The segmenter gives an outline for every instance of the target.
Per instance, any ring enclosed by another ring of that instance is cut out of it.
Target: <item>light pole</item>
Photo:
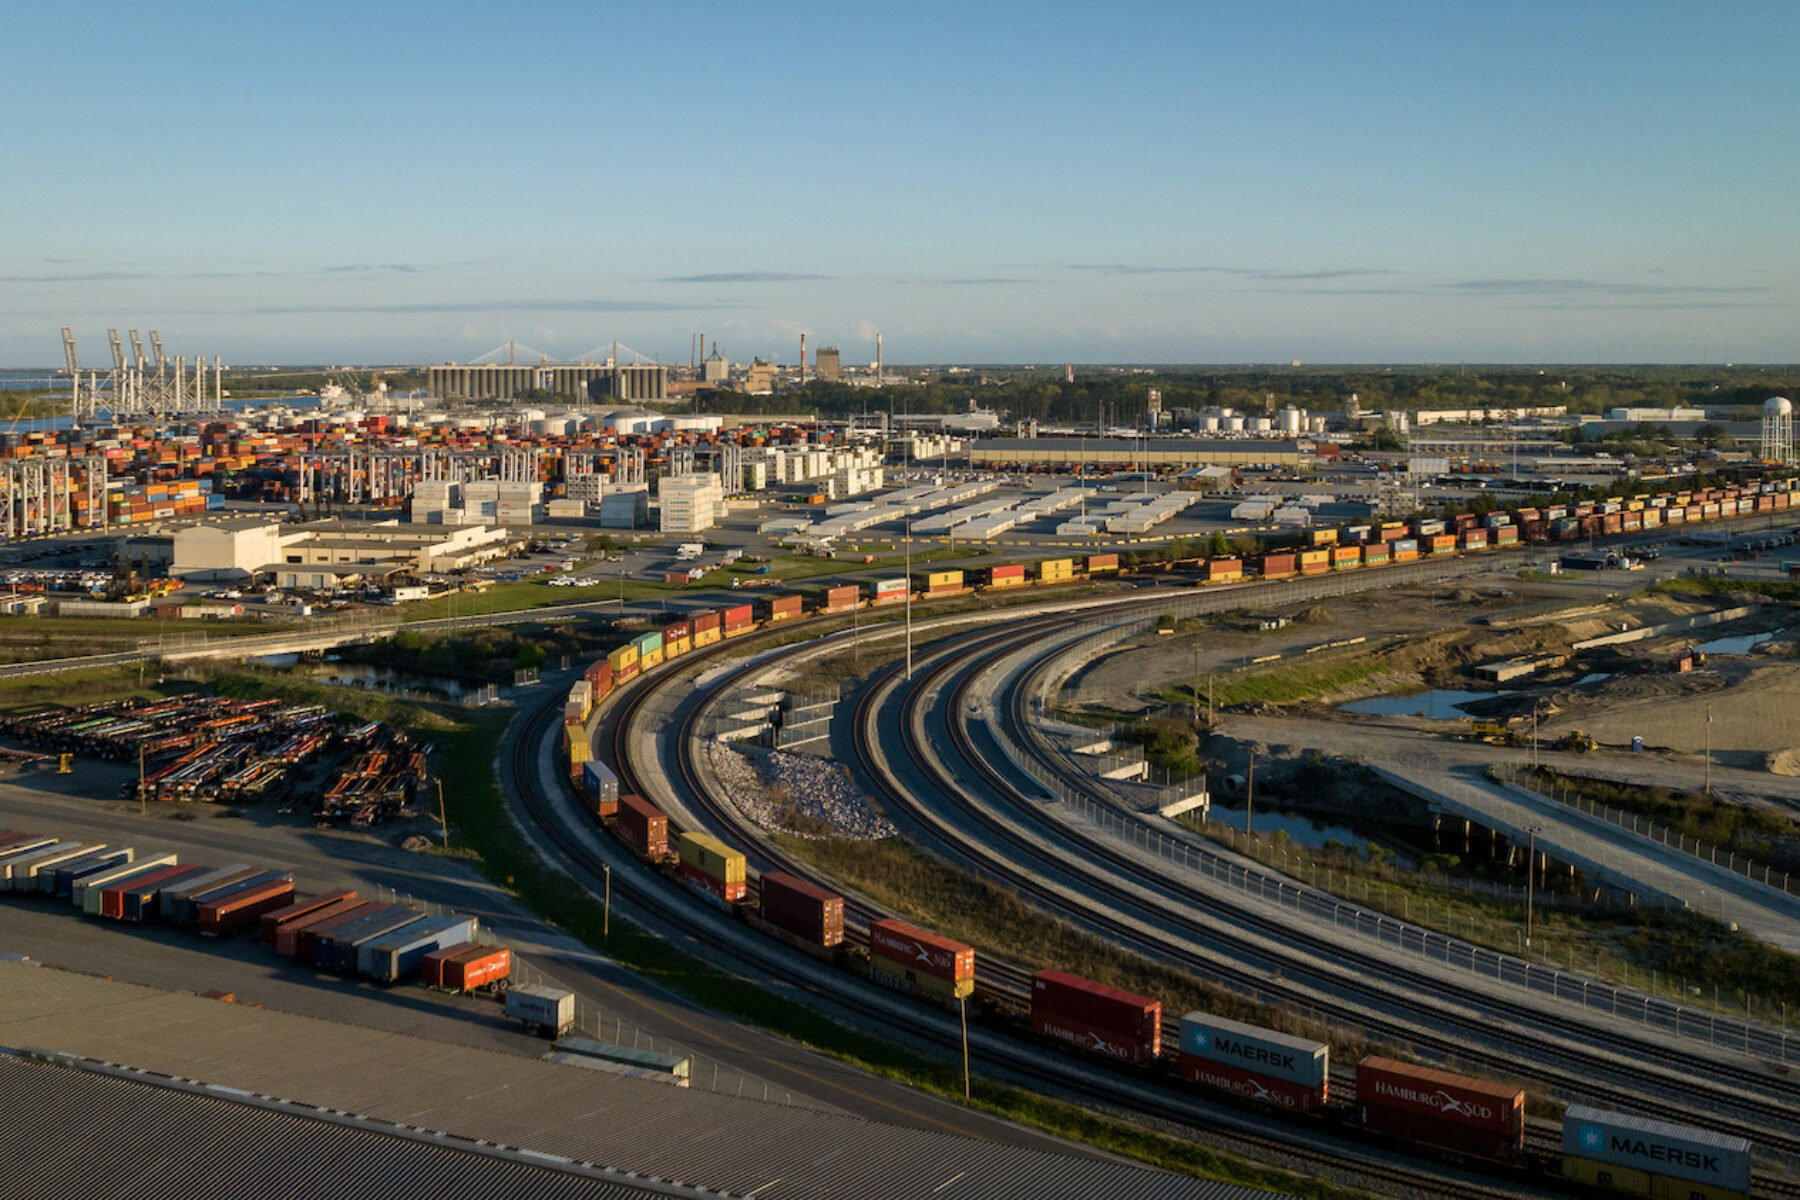
[[[1532,713],[1532,765],[1534,772],[1539,768],[1538,737],[1539,716],[1542,700],[1534,701]]]
[[[448,850],[449,844],[446,814],[441,777],[435,780],[440,812],[440,824],[444,848]]]
[[[604,885],[603,930],[603,941],[608,941],[610,932],[610,865],[603,863]]]
[[[1713,719],[1710,703],[1706,706],[1705,728],[1705,793],[1710,799],[1711,795],[1712,761],[1710,743],[1710,732]]]
[[[1542,827],[1534,824],[1527,827],[1528,836],[1527,887],[1527,915],[1524,945],[1528,953],[1530,948],[1533,920],[1535,871],[1535,835]]]
[[[905,573],[906,577],[905,626],[906,679],[910,681],[912,674],[912,588],[910,567],[911,551],[910,518],[905,523]]]

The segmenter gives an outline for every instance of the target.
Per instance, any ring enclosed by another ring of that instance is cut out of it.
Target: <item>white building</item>
[[[700,474],[662,479],[659,485],[661,508],[660,530],[665,533],[688,534],[701,532],[714,527],[724,512],[723,480],[715,474]]]
[[[293,530],[284,535],[282,526],[259,518],[244,518],[214,523],[202,523],[178,530],[172,534],[170,574],[184,578],[207,579],[246,578],[272,564],[282,561],[284,541],[302,539],[304,534]]]

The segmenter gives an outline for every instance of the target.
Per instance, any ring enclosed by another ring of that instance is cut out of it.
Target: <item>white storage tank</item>
[[[1224,427],[1227,432],[1243,432],[1245,427],[1245,422],[1243,416],[1229,416],[1224,419]]]

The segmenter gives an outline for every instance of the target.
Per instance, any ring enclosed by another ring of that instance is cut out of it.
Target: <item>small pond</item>
[[[1723,637],[1695,645],[1697,652],[1709,655],[1745,655],[1755,646],[1773,640],[1776,635],[1771,632]]]
[[[261,656],[248,660],[256,665],[291,670],[316,682],[338,686],[356,687],[385,693],[441,696],[454,702],[469,704],[489,703],[506,694],[508,689],[450,677],[424,674],[365,664],[341,662],[328,658],[324,662],[304,663],[298,654],[287,653]]]
[[[1350,702],[1340,706],[1342,711],[1370,715],[1422,716],[1435,719],[1458,719],[1468,716],[1461,708],[1469,704],[1492,699],[1507,693],[1466,691],[1437,689],[1403,696],[1380,696]]]

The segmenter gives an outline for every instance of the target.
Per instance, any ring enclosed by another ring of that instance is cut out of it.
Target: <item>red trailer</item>
[[[378,911],[383,906],[371,901],[355,900],[332,906],[314,918],[304,918],[281,929],[277,932],[276,953],[293,958],[311,964],[319,937]]]
[[[1497,1159],[1513,1158],[1522,1150],[1524,1093],[1519,1088],[1373,1056],[1358,1063],[1356,1082],[1358,1108],[1365,1127],[1376,1132]]]
[[[260,937],[263,942],[273,944],[280,929],[294,921],[315,914],[336,903],[359,899],[355,889],[347,889],[296,902],[260,915]]]
[[[196,876],[202,868],[191,865],[176,865],[163,868],[147,876],[138,876],[102,890],[100,914],[104,918],[125,919],[126,895],[155,897],[163,885]],[[138,908],[143,907],[141,899]]]
[[[201,903],[198,907],[198,928],[203,935],[228,936],[256,926],[262,914],[281,908],[291,903],[294,892],[292,879],[273,881],[232,895],[220,900]]]
[[[1041,970],[1032,977],[1030,1015],[1032,1031],[1113,1058],[1134,1063],[1151,1062],[1160,1052],[1162,1002],[1055,970]]]
[[[504,947],[482,946],[466,942],[429,952],[421,959],[420,980],[427,986],[458,992],[467,992],[496,983],[510,977],[511,951]]]
[[[761,875],[759,901],[761,918],[768,923],[797,936],[812,944],[829,947],[840,944],[843,939],[843,897],[783,872],[769,872]]]
[[[647,859],[661,859],[669,853],[667,816],[641,796],[627,794],[619,796],[619,803],[613,828],[615,835],[637,854]]]

